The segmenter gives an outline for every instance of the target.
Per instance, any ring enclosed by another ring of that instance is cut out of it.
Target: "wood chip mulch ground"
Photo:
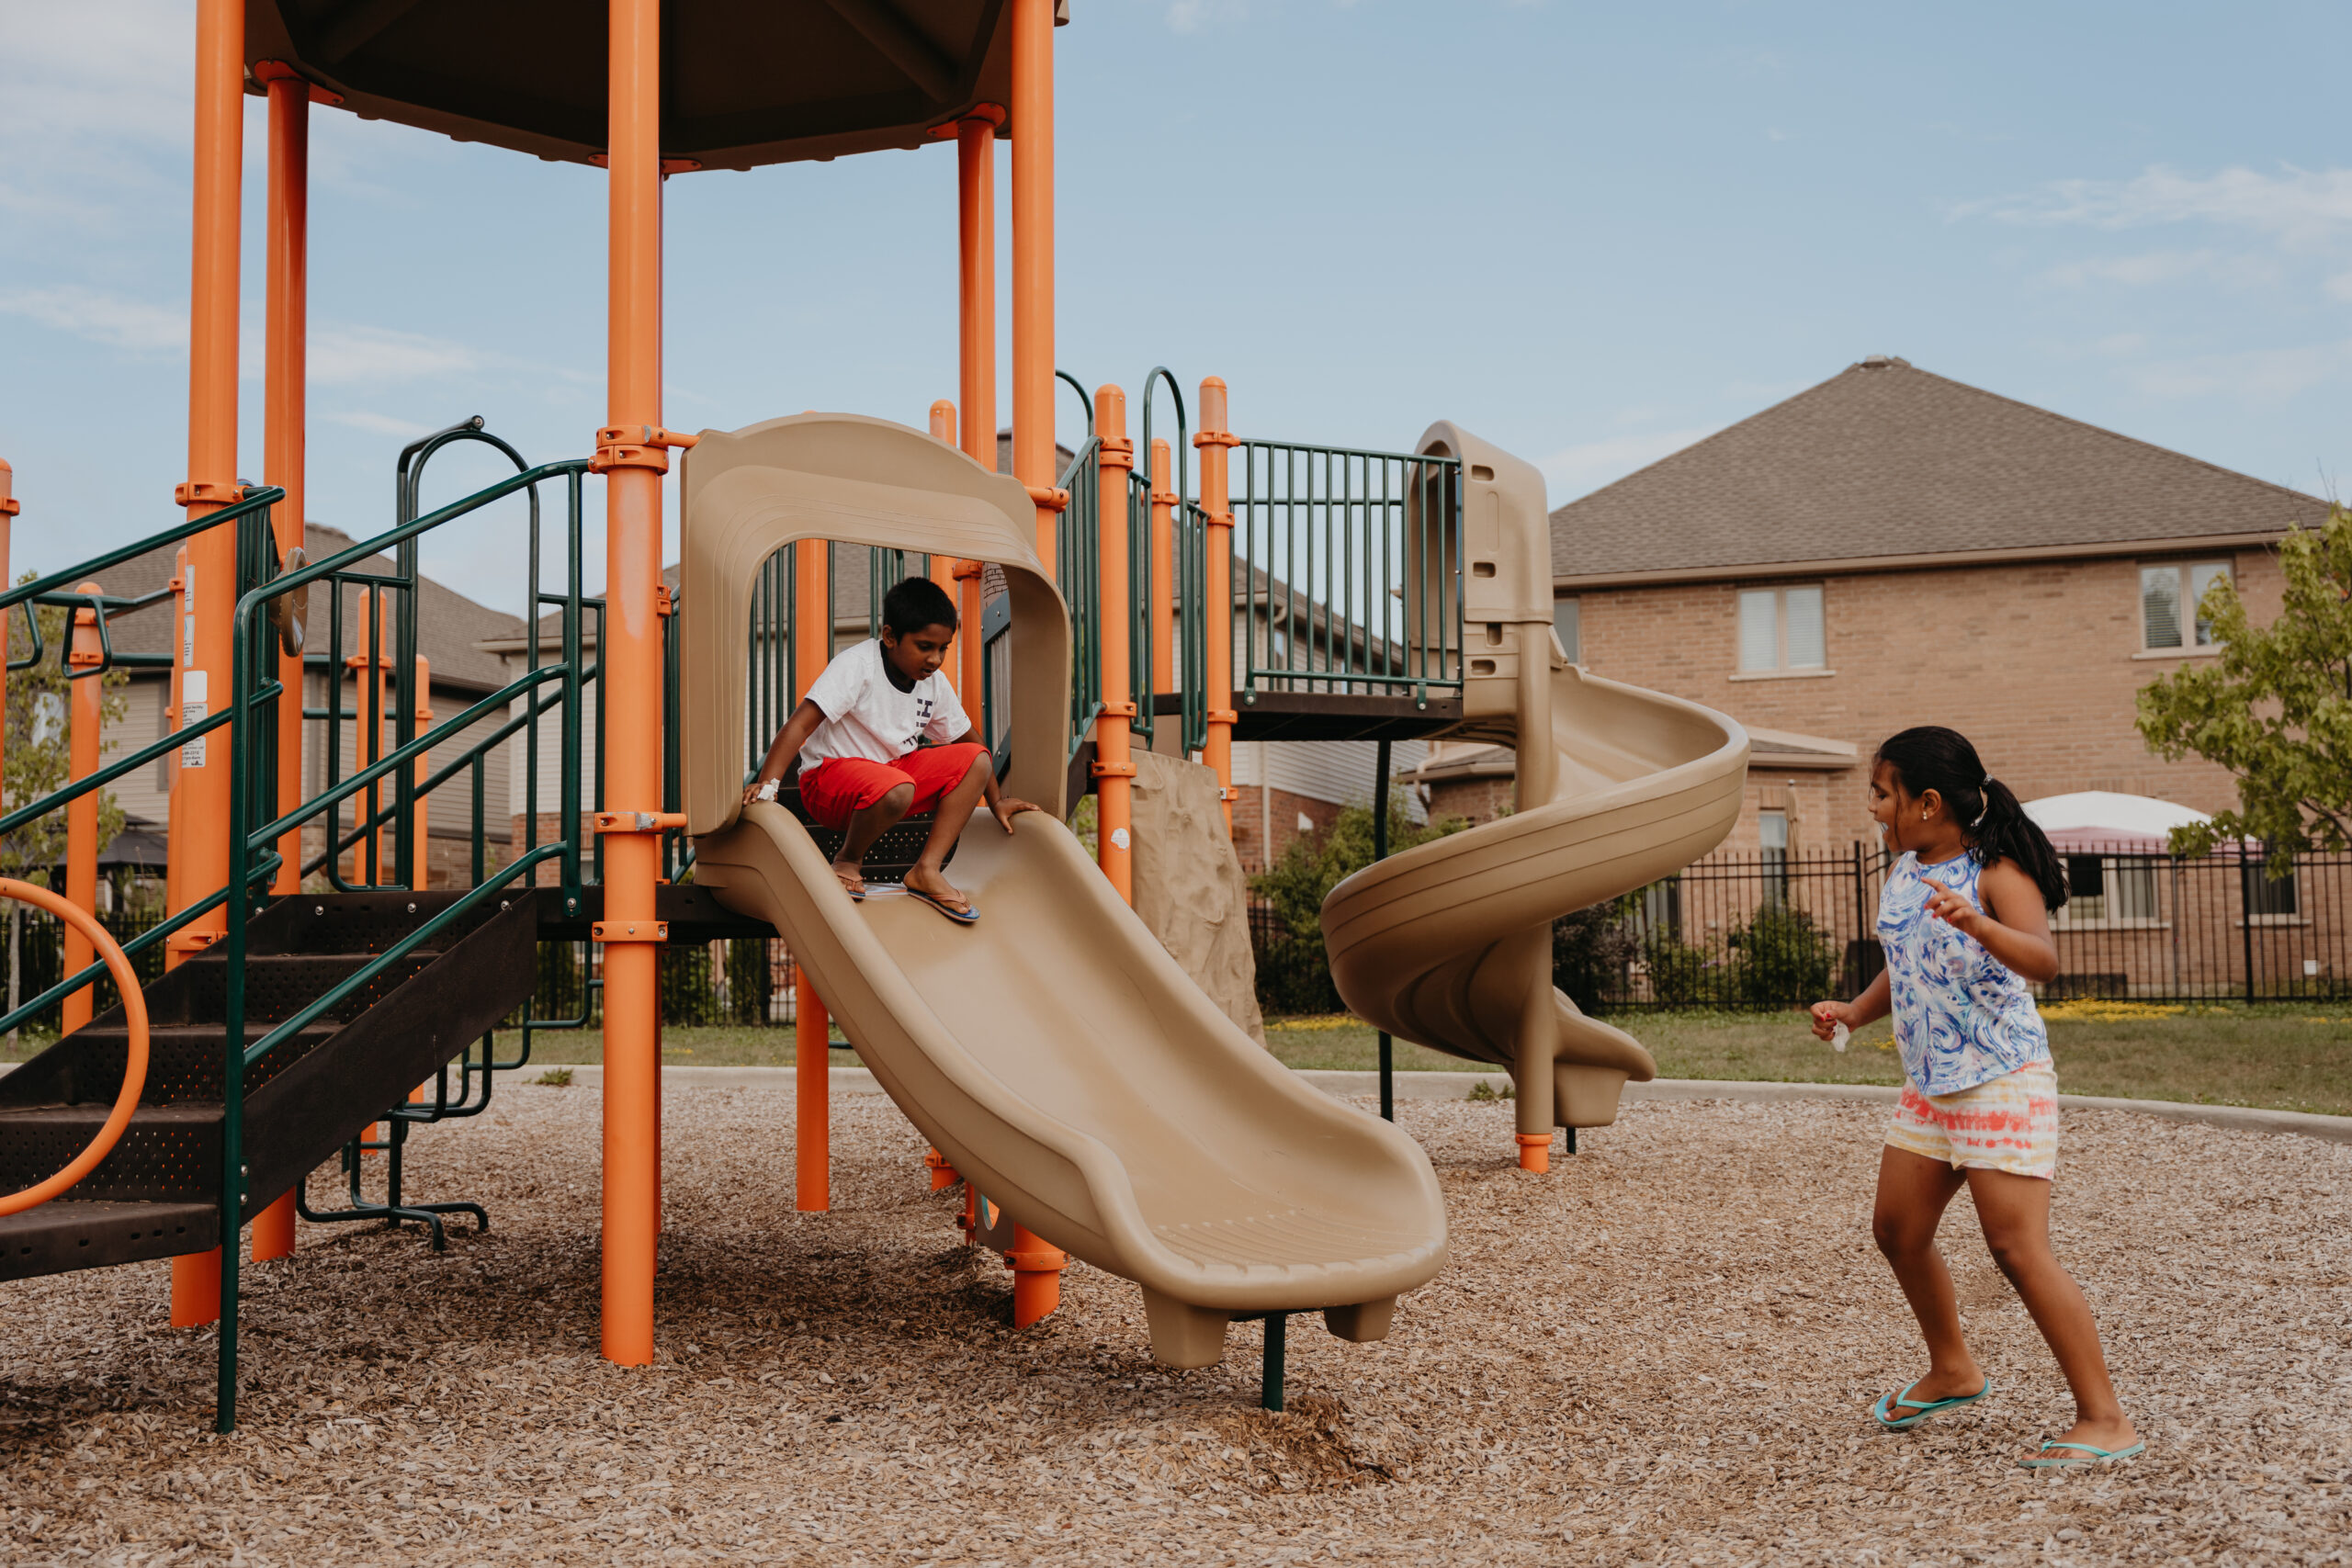
[[[2352,1146],[2155,1122],[2120,1112],[2069,1113],[2058,1205],[2060,1247],[2091,1295],[2149,1457],[2123,1468],[2035,1477],[2009,1461],[2070,1419],[2063,1385],[1960,1202],[1946,1235],[1971,1330],[2000,1385],[1995,1398],[1903,1436],[1874,1431],[1866,1405],[1922,1370],[1907,1315],[1866,1233],[1881,1106],[1641,1103],[1542,1179],[1511,1170],[1510,1106],[1407,1102],[1399,1113],[1438,1164],[1453,1223],[1453,1263],[1406,1302],[1385,1345],[1351,1347],[1295,1318],[1288,1414],[1256,1410],[1259,1328],[1237,1325],[1222,1367],[1179,1373],[1152,1365],[1133,1285],[1074,1267],[1057,1317],[1015,1334],[1002,1267],[956,1246],[954,1194],[927,1192],[919,1138],[885,1099],[844,1096],[834,1108],[834,1213],[794,1213],[788,1094],[699,1089],[670,1097],[660,1364],[624,1371],[597,1357],[597,1101],[592,1089],[503,1086],[492,1113],[412,1142],[412,1195],[484,1200],[493,1229],[455,1224],[447,1255],[376,1228],[305,1226],[298,1257],[253,1270],[243,1429],[210,1435],[211,1334],[167,1328],[161,1264],[7,1285],[0,1376],[0,1557],[12,1563],[1195,1563],[1355,1561],[1629,1563],[2322,1562],[2352,1558]]]

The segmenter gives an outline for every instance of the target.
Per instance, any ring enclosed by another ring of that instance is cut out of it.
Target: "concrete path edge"
[[[2159,1119],[2242,1131],[2300,1135],[2352,1145],[2352,1117],[2243,1107],[2062,1094],[2062,1109],[2130,1111]],[[1724,1100],[1756,1104],[1819,1100],[1893,1102],[1901,1091],[1890,1086],[1767,1081],[1658,1079],[1625,1086],[1626,1100]],[[664,1081],[676,1088],[747,1088],[790,1090],[796,1069],[769,1066],[700,1066],[670,1065],[664,1066]],[[1463,1100],[1480,1083],[1499,1093],[1510,1081],[1501,1073],[1411,1071],[1394,1074],[1394,1094],[1398,1100]],[[1352,1098],[1377,1094],[1377,1072],[1306,1069],[1299,1075],[1335,1098]],[[882,1092],[869,1069],[836,1064],[830,1078],[836,1092],[860,1094]],[[601,1066],[572,1066],[573,1084],[582,1087],[601,1086]],[[562,1068],[564,1064],[534,1065],[539,1072]],[[538,1075],[526,1069],[525,1082]]]

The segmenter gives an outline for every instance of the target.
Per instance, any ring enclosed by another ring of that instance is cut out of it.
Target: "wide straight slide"
[[[1444,1209],[1428,1156],[1396,1128],[1306,1086],[1226,1018],[1125,906],[1060,819],[1070,752],[1070,619],[1035,548],[1035,506],[1025,487],[918,431],[868,418],[810,414],[703,436],[685,460],[681,744],[696,885],[782,933],[865,1063],[921,1132],[1012,1220],[1055,1247],[1142,1286],[1155,1356],[1176,1366],[1216,1362],[1231,1317],[1318,1309],[1341,1338],[1377,1339],[1386,1333],[1396,1296],[1431,1279],[1447,1256]],[[752,746],[746,728],[753,586],[775,550],[811,536],[998,564],[1012,599],[1006,791],[1044,804],[1007,833],[983,812],[964,831],[950,874],[982,913],[970,928],[878,885],[862,904],[847,897],[806,827],[781,806],[739,804]]]

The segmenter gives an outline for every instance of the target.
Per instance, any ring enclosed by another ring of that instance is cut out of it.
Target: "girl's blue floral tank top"
[[[1888,970],[1894,1036],[1908,1078],[1925,1095],[1944,1095],[1966,1089],[2051,1057],[2046,1030],[2027,984],[1975,941],[1928,913],[1930,876],[1982,910],[1978,888],[1980,868],[1970,853],[1924,867],[1907,852],[1893,865],[1882,893],[1877,927]]]

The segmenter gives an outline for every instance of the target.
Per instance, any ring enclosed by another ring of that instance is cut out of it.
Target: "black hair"
[[[2067,901],[2068,890],[2062,861],[2041,827],[2029,817],[2012,791],[1989,774],[1973,744],[1954,729],[1928,725],[1906,729],[1882,742],[1874,759],[1892,767],[1905,792],[1917,798],[1934,789],[1961,825],[1973,857],[1981,866],[2006,858],[2015,861],[2036,883],[2047,908],[2056,910]]]
[[[929,577],[909,576],[891,587],[884,597],[881,620],[883,626],[902,637],[933,626],[944,626],[953,631],[959,626],[957,611],[950,595]]]

